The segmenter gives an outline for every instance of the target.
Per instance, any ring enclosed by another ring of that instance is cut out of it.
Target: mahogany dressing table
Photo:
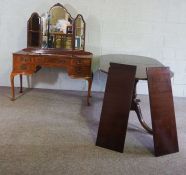
[[[14,85],[14,77],[19,74],[20,78],[20,93],[24,92],[23,91],[22,86],[22,75],[32,75],[38,71],[43,67],[49,67],[53,68],[57,67],[66,69],[69,76],[73,78],[79,78],[84,79],[88,81],[88,87],[87,104],[89,104],[89,97],[91,96],[92,74],[91,69],[92,57],[92,53],[85,51],[85,22],[82,15],[78,14],[74,19],[70,14],[62,5],[58,3],[51,7],[48,12],[41,16],[37,13],[33,13],[28,21],[27,26],[27,48],[17,52],[13,53],[13,69],[10,76],[11,82],[11,90],[12,100],[16,99],[15,98]]]

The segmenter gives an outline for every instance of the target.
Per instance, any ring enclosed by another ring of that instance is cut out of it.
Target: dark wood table
[[[155,154],[158,156],[171,153],[178,151],[178,147],[176,127],[174,112],[173,99],[172,94],[171,83],[170,78],[174,75],[171,71],[160,62],[152,58],[141,56],[132,55],[116,54],[112,54],[108,55],[104,55],[100,57],[100,70],[103,72],[108,73],[108,76],[103,105],[97,139],[96,145],[121,152],[123,152],[123,148],[124,144],[126,131],[128,120],[128,116],[131,109],[135,111],[140,122],[143,127],[148,133],[153,134],[154,141],[155,147]],[[152,126],[152,130],[146,123],[143,118],[139,102],[141,101],[135,97],[137,97],[136,90],[137,84],[140,80],[148,80],[151,112]],[[131,84],[132,80],[132,70],[134,73],[134,85]],[[116,103],[115,109],[110,106],[109,103]],[[121,111],[127,106],[129,110]],[[165,138],[170,136],[167,142],[161,140],[167,140]],[[131,102],[130,99],[130,90],[132,87],[131,96]],[[167,126],[163,126],[167,121]],[[121,127],[126,126],[125,127],[124,131]],[[123,103],[121,97],[123,94]],[[126,90],[126,94],[122,93]],[[128,102],[124,101],[128,98]],[[122,81],[127,80],[127,83]],[[117,115],[120,116],[117,120]],[[112,133],[112,128],[115,133]],[[118,135],[118,130],[121,132]],[[167,99],[170,102],[166,102]],[[122,118],[122,112],[124,116]],[[168,142],[171,145],[167,145]],[[126,87],[130,85],[127,89]],[[124,104],[122,108],[122,103]],[[159,106],[156,104],[160,104]],[[121,122],[123,125],[121,126]],[[164,128],[168,127],[168,129]],[[171,131],[171,127],[173,128]]]
[[[110,54],[108,55],[104,55],[100,57],[100,70],[107,73],[109,69],[110,65],[110,62],[116,63],[120,63],[123,64],[136,66],[136,73],[135,78],[139,80],[147,80],[146,68],[149,67],[164,67],[164,65],[162,63],[155,59],[147,57],[134,55],[116,54]],[[173,74],[171,71],[171,76],[173,76]]]
[[[143,118],[141,110],[140,105],[139,106],[140,99],[136,99],[137,95],[136,91],[137,85],[137,84],[139,81],[140,80],[147,80],[146,68],[149,67],[164,67],[164,65],[155,59],[147,57],[141,56],[132,55],[116,54],[112,54],[108,55],[104,55],[100,57],[100,70],[105,73],[109,73],[108,72],[110,66],[110,62],[115,63],[119,63],[129,65],[136,66],[135,83],[135,87],[133,93],[133,98],[132,102],[133,102],[131,106],[131,110],[134,110],[136,113],[139,120],[139,121],[145,130],[151,134],[152,134],[152,129],[148,126]],[[171,76],[173,76],[173,74],[171,71]]]

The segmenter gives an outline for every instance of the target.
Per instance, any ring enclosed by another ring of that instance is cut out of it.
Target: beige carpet
[[[180,152],[162,157],[154,157],[153,150],[153,142],[152,137],[143,130],[140,125],[135,114],[131,111],[126,140],[124,153],[120,153],[94,146],[95,144],[103,97],[103,93],[93,93],[93,95],[90,107],[86,106],[86,92],[80,92],[61,91],[47,90],[26,90],[25,94],[21,96],[14,102],[10,101],[10,89],[0,87],[0,175],[91,175],[158,175],[182,175],[186,174],[186,98],[175,98],[175,103],[177,126]],[[148,96],[140,96],[143,113],[146,119],[150,124],[150,118],[148,100]]]

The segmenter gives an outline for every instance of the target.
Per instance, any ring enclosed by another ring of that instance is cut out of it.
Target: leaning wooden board
[[[170,72],[169,68],[165,67],[158,67],[160,68],[154,67],[155,68],[152,67],[147,69],[147,73],[149,92],[150,103],[151,113],[152,122],[153,134],[154,143],[155,155],[158,156],[164,155],[177,152],[179,151],[178,145],[177,132],[176,126],[175,115],[173,99],[171,84],[170,76]]]

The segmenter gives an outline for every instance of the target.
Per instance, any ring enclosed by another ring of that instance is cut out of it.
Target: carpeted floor
[[[91,106],[86,106],[86,92],[57,91],[53,90],[38,90],[40,89],[26,90],[25,95],[20,95],[15,102],[10,101],[10,89],[2,87],[0,89],[0,175],[113,175],[181,175],[186,174],[186,98],[174,98],[175,104],[177,126],[180,152],[162,157],[154,157],[153,150],[153,142],[152,137],[143,130],[138,121],[135,113],[131,112],[125,145],[124,153],[120,153],[94,146],[96,138],[103,98],[103,93],[94,93],[91,102]],[[148,100],[148,96],[140,96],[142,109],[145,118],[150,124],[150,117]]]

